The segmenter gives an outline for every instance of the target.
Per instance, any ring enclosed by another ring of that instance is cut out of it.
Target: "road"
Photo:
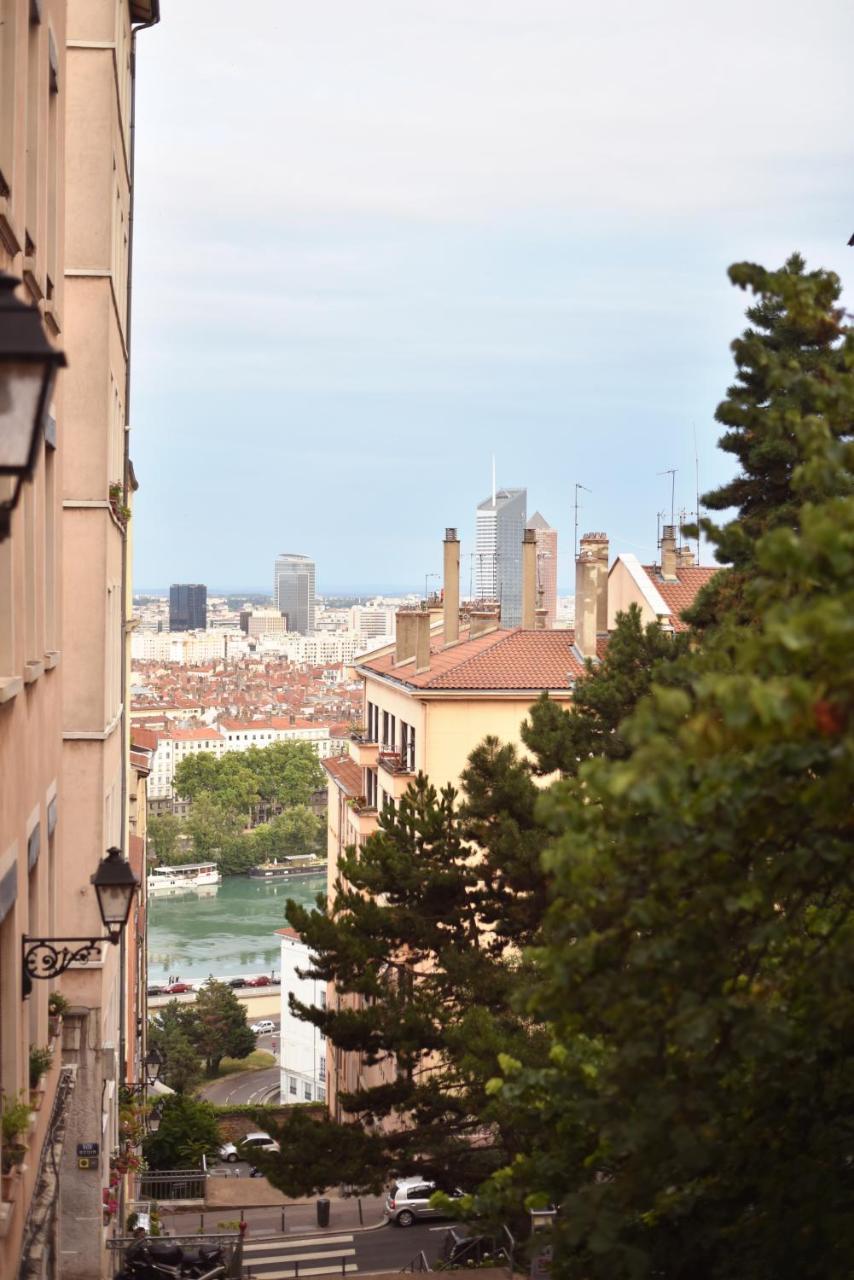
[[[205,1099],[218,1105],[264,1103],[278,1100],[280,1076],[277,1066],[232,1075],[203,1086],[200,1092]],[[258,1035],[256,1042],[256,1048],[277,1056],[279,1041],[278,1031],[279,1019],[273,1018],[277,1031],[273,1034]]]
[[[296,1235],[252,1239],[251,1229],[244,1244],[244,1264],[258,1280],[290,1280],[299,1276],[339,1275],[365,1272],[400,1271],[423,1251],[431,1266],[437,1261],[449,1223],[433,1223],[403,1229],[388,1225],[373,1231],[336,1232],[304,1231]]]

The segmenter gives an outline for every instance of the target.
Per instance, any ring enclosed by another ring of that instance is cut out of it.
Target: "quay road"
[[[239,1104],[262,1104],[279,1101],[280,1072],[278,1066],[237,1073],[212,1082],[202,1087],[199,1093],[208,1101],[218,1105]],[[280,1020],[278,1014],[270,1020],[275,1023],[275,1031],[271,1034],[266,1033],[256,1037],[256,1047],[276,1057],[278,1052]],[[248,1173],[249,1166],[241,1164],[240,1171]]]
[[[246,1006],[248,1020],[252,1022],[263,1017],[279,1017],[281,1006],[280,985],[272,983],[266,987],[252,988],[237,988],[234,992],[240,1002]],[[195,1003],[196,992],[192,991],[172,996],[166,995],[148,996],[147,1005],[150,1013],[174,1000],[180,1003]],[[201,980],[192,979],[201,985]]]

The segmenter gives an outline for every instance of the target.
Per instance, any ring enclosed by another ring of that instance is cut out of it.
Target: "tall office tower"
[[[538,511],[527,521],[527,528],[535,530],[536,542],[538,605],[546,610],[545,625],[546,629],[554,629],[556,621],[557,593],[557,531],[549,525]]]
[[[288,620],[288,631],[311,636],[315,630],[315,562],[308,557],[300,554],[282,553],[276,558],[275,565],[273,596],[273,604]]]
[[[200,630],[206,629],[207,617],[206,601],[207,597],[206,586],[202,584],[173,584],[170,588],[170,631]]]
[[[475,583],[475,596],[480,599],[498,599],[501,607],[501,625],[507,627],[518,626],[521,622],[522,570],[522,538],[526,523],[527,490],[523,488],[501,489],[493,489],[492,495],[478,505],[476,516]]]

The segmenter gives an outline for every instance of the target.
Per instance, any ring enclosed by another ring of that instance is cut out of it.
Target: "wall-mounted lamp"
[[[100,961],[102,944],[106,942],[117,944],[128,919],[134,894],[139,886],[139,882],[119,849],[114,847],[109,850],[90,879],[95,888],[102,921],[108,932],[106,937],[86,938],[34,938],[24,935],[22,939],[23,970],[22,975],[23,998],[31,993],[33,979],[51,979],[66,971],[71,965]]]
[[[10,496],[0,499],[0,542],[9,536],[12,512],[17,504],[22,484],[32,473],[57,370],[67,364],[65,354],[51,346],[45,335],[37,308],[18,300],[14,291],[21,282],[15,277],[0,271],[0,476],[10,476],[15,482]]]

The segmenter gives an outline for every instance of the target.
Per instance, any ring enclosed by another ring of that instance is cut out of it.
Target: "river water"
[[[288,925],[284,912],[288,898],[305,905],[313,905],[318,894],[326,894],[326,872],[320,875],[275,883],[239,876],[225,878],[219,885],[175,894],[154,893],[149,896],[149,978],[152,983],[164,983],[170,975],[186,979],[202,979],[212,975],[225,978],[279,972],[280,946],[275,931]]]

